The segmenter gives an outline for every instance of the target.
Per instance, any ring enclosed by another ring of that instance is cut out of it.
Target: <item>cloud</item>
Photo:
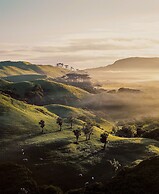
[[[88,38],[88,37],[83,38],[79,37],[67,38],[62,41],[58,43],[47,44],[42,44],[37,46],[13,45],[0,45],[1,50],[0,53],[0,60],[21,60],[33,61],[38,63],[51,64],[55,64],[59,61],[72,64],[77,64],[78,68],[82,67],[91,66],[95,66],[106,65],[111,63],[120,58],[123,58],[131,56],[156,56],[158,55],[157,51],[159,46],[159,40],[155,39],[135,37],[124,37],[99,37],[98,38],[92,37]]]
[[[99,39],[101,38],[96,39],[90,38],[92,39],[76,39],[70,40],[70,42],[66,44],[68,45],[58,46],[45,46],[33,47],[32,50],[33,52],[46,53],[63,53],[87,51],[99,51],[126,50],[124,49],[128,50],[141,49],[150,48],[159,43],[159,40],[141,39],[120,38],[104,39],[105,38]]]

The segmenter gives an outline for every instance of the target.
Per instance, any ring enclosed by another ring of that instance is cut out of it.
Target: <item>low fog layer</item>
[[[158,95],[159,97],[159,91],[153,91],[151,92],[146,92],[130,94],[131,93],[125,93],[119,94],[121,93],[114,94],[110,94],[105,92],[97,95],[93,95],[90,97],[84,100],[83,101],[81,105],[82,107],[86,107],[97,113],[98,115],[110,120],[119,120],[136,119],[140,119],[144,117],[158,117],[159,115],[159,100]]]

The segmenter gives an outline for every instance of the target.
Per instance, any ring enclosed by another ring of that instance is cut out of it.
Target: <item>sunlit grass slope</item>
[[[87,110],[80,108],[69,106],[57,104],[51,104],[46,106],[45,106],[49,111],[63,118],[69,118],[71,116],[76,120],[74,121],[78,120],[78,123],[80,119],[83,122],[90,122],[99,128],[106,131],[110,132],[114,124],[104,119],[100,118],[96,115],[95,115],[91,112]]]
[[[71,116],[77,118],[87,117],[88,118],[95,119],[96,116],[88,111],[84,110],[80,108],[77,108],[69,106],[57,104],[53,104],[45,106],[49,111],[54,113],[60,116],[61,117],[67,117]]]
[[[50,112],[45,108],[31,105],[25,103],[0,94],[0,121],[1,125],[0,129],[1,137],[9,138],[13,135],[25,135],[29,133],[33,133],[40,132],[40,128],[38,123],[41,119],[45,120],[47,127],[47,131],[51,131],[54,129],[56,121],[56,115]]]
[[[0,77],[4,77],[14,75],[34,74],[39,74],[46,75],[52,77],[58,77],[63,75],[70,71],[69,70],[62,68],[56,67],[49,65],[38,65],[32,64],[28,62],[22,61],[12,62],[14,61],[3,61],[5,62],[0,62]]]

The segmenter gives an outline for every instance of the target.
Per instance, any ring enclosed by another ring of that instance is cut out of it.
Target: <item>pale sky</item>
[[[50,64],[54,65],[58,62],[62,62],[78,68],[84,68],[108,65],[118,59],[123,58],[136,56],[155,57],[159,57],[159,0],[0,0],[0,60],[12,60],[17,61],[22,60],[40,64]]]

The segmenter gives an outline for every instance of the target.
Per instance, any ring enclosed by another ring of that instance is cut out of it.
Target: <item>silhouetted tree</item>
[[[93,132],[93,125],[91,123],[87,123],[83,128],[83,131],[86,137],[86,141],[89,140],[90,140],[90,138]]]
[[[79,135],[80,137],[81,135],[81,129],[79,128],[75,130],[73,130],[73,132],[76,137],[76,143],[78,144]]]
[[[71,70],[74,71],[74,69],[75,68],[71,67]]]
[[[62,63],[57,63],[56,66],[59,67],[63,67],[65,65]]]
[[[101,133],[100,140],[104,145],[103,149],[105,150],[106,146],[106,144],[109,142],[107,141],[109,134],[105,132],[102,134]]]
[[[42,129],[42,133],[43,133],[43,129],[45,125],[45,121],[44,120],[40,120],[39,124]]]
[[[68,69],[68,65],[64,65],[66,69]]]
[[[137,129],[136,129],[135,125],[123,125],[121,129],[116,132],[116,135],[122,137],[129,137],[127,138],[135,137],[137,133]]]
[[[60,128],[60,132],[62,129],[62,127],[63,121],[61,117],[58,117],[56,121],[56,122],[59,126]]]
[[[68,122],[69,122],[71,126],[70,125],[71,130],[73,127],[73,123],[75,119],[73,116],[69,116],[71,117],[68,117]]]

